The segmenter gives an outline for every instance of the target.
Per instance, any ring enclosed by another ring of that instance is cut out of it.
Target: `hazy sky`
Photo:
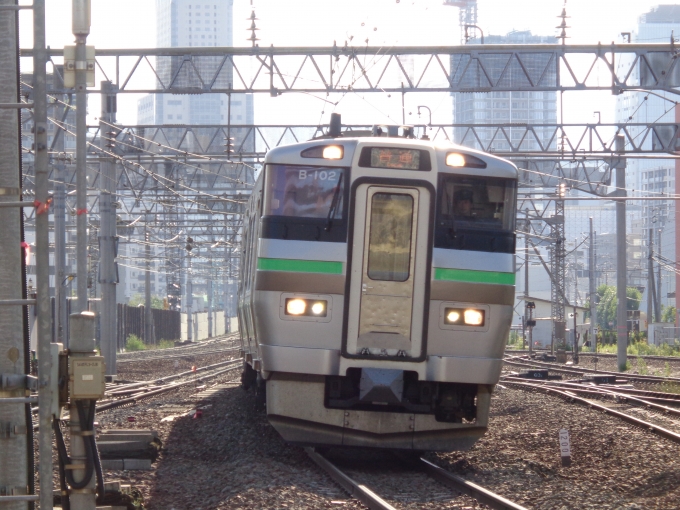
[[[354,45],[384,45],[454,45],[459,43],[458,8],[443,5],[442,0],[256,0],[234,0],[234,46],[249,46],[249,14],[255,8],[260,46],[331,46],[335,40],[340,45],[349,40]],[[154,47],[155,43],[155,0],[93,0],[91,33],[87,42],[98,48]],[[622,42],[620,33],[634,30],[639,16],[659,3],[649,0],[568,0],[566,7],[569,16],[568,43]],[[537,35],[556,35],[559,15],[565,5],[564,0],[478,0],[478,24],[486,35],[528,29]],[[317,99],[298,94],[275,98],[262,94],[255,99],[256,123],[308,123],[327,122],[331,107]],[[376,94],[368,94],[364,97],[345,97],[336,108],[348,122],[401,122],[401,97],[386,98]],[[51,47],[60,47],[74,42],[71,32],[71,0],[47,0],[47,41]],[[565,121],[593,122],[592,110],[602,110],[602,122],[614,121],[613,99],[609,93],[590,94],[570,93],[579,107],[568,109],[573,118],[565,117]],[[433,122],[451,122],[451,97],[447,94],[418,95],[407,94],[406,110],[413,113],[406,122],[417,123],[416,105],[428,105],[433,111]],[[129,124],[136,122],[136,97],[127,96],[119,99],[119,122]],[[31,11],[21,11],[21,46],[32,46]]]

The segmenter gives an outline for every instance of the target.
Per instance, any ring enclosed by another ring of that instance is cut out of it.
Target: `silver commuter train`
[[[239,320],[244,362],[243,385],[265,389],[268,420],[286,441],[308,445],[381,447],[422,451],[468,449],[487,429],[491,393],[500,376],[505,343],[512,318],[515,275],[515,232],[517,168],[507,160],[455,145],[412,139],[412,130],[390,126],[373,128],[373,136],[349,137],[331,125],[332,136],[273,149],[267,154],[244,215],[242,271],[239,286]]]

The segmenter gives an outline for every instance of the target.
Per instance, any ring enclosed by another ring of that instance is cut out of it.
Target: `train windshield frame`
[[[435,228],[435,247],[452,249],[489,252],[515,253],[516,195],[517,184],[514,179],[454,174],[440,174],[439,178]]]
[[[272,163],[265,166],[264,196],[262,216],[264,237],[279,239],[337,242],[346,242],[347,228],[347,202],[349,169],[345,167],[335,167],[315,165],[283,164]]]

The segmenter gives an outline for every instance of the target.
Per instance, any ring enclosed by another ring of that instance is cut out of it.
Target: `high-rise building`
[[[164,86],[178,90],[177,94],[150,94],[138,101],[138,124],[147,125],[154,124],[227,125],[230,119],[232,124],[250,124],[254,123],[253,96],[249,94],[206,94],[202,92],[206,83],[212,80],[216,72],[215,85],[226,87],[232,82],[232,68],[229,62],[224,62],[221,56],[209,57],[195,57],[190,61],[182,57],[157,57],[158,78]],[[157,47],[231,47],[233,43],[233,0],[156,0]]]
[[[545,149],[549,147],[555,148],[556,142],[551,139],[555,129],[535,130],[536,138],[527,137],[522,141],[526,129],[508,127],[501,130],[496,125],[515,123],[552,124],[556,122],[556,92],[500,91],[492,92],[454,93],[454,124],[493,124],[494,126],[475,129],[479,140],[466,127],[456,127],[453,134],[455,143],[489,151],[509,151],[512,145],[522,151],[535,151],[539,149],[539,140]],[[509,58],[498,58],[490,57],[482,62],[484,67],[482,82],[488,76],[492,80],[499,80],[510,86],[524,85],[526,81],[524,71],[516,61],[508,62]],[[530,31],[513,31],[504,36],[488,35],[485,39],[485,44],[541,44],[556,43],[557,39],[552,36],[533,36]],[[529,72],[546,69],[548,62],[545,56],[538,53],[532,57],[524,57],[522,64]],[[556,80],[556,67],[550,66],[542,79],[548,84]],[[455,77],[456,70],[465,67],[465,62],[459,61],[460,56],[454,55],[452,59],[452,73]],[[470,43],[479,45],[480,40],[472,39]],[[465,75],[472,76],[472,72]]]
[[[675,213],[674,200],[637,201],[633,220],[640,225],[639,233],[642,243],[648,244],[650,229],[652,233],[655,253],[660,253],[660,258],[670,262],[676,261],[675,238]],[[627,92],[617,97],[616,114],[616,122],[623,124],[641,123],[646,124],[675,122],[675,102],[677,98],[675,94],[659,91],[652,94],[641,92]],[[675,193],[675,160],[655,159],[628,159],[626,174],[626,184],[630,194],[656,196]],[[640,17],[636,28],[630,35],[631,42],[646,43],[667,42],[680,34],[680,5],[659,5]],[[643,139],[642,129],[631,126],[628,131],[637,145],[650,150],[654,145],[665,142],[656,136]],[[675,278],[663,278],[661,301],[662,305],[675,305]],[[631,78],[635,84],[645,77],[640,75],[640,66],[635,66]],[[619,62],[619,68],[630,68],[630,59]],[[644,294],[642,308],[646,307],[647,298]],[[662,266],[662,273],[669,271],[668,266]],[[658,134],[663,137],[663,130],[657,130]]]

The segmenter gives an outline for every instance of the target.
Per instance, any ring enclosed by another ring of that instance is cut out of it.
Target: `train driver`
[[[454,194],[455,206],[455,216],[469,217],[473,216],[472,208],[473,200],[473,194],[472,190],[464,188],[459,190]]]

